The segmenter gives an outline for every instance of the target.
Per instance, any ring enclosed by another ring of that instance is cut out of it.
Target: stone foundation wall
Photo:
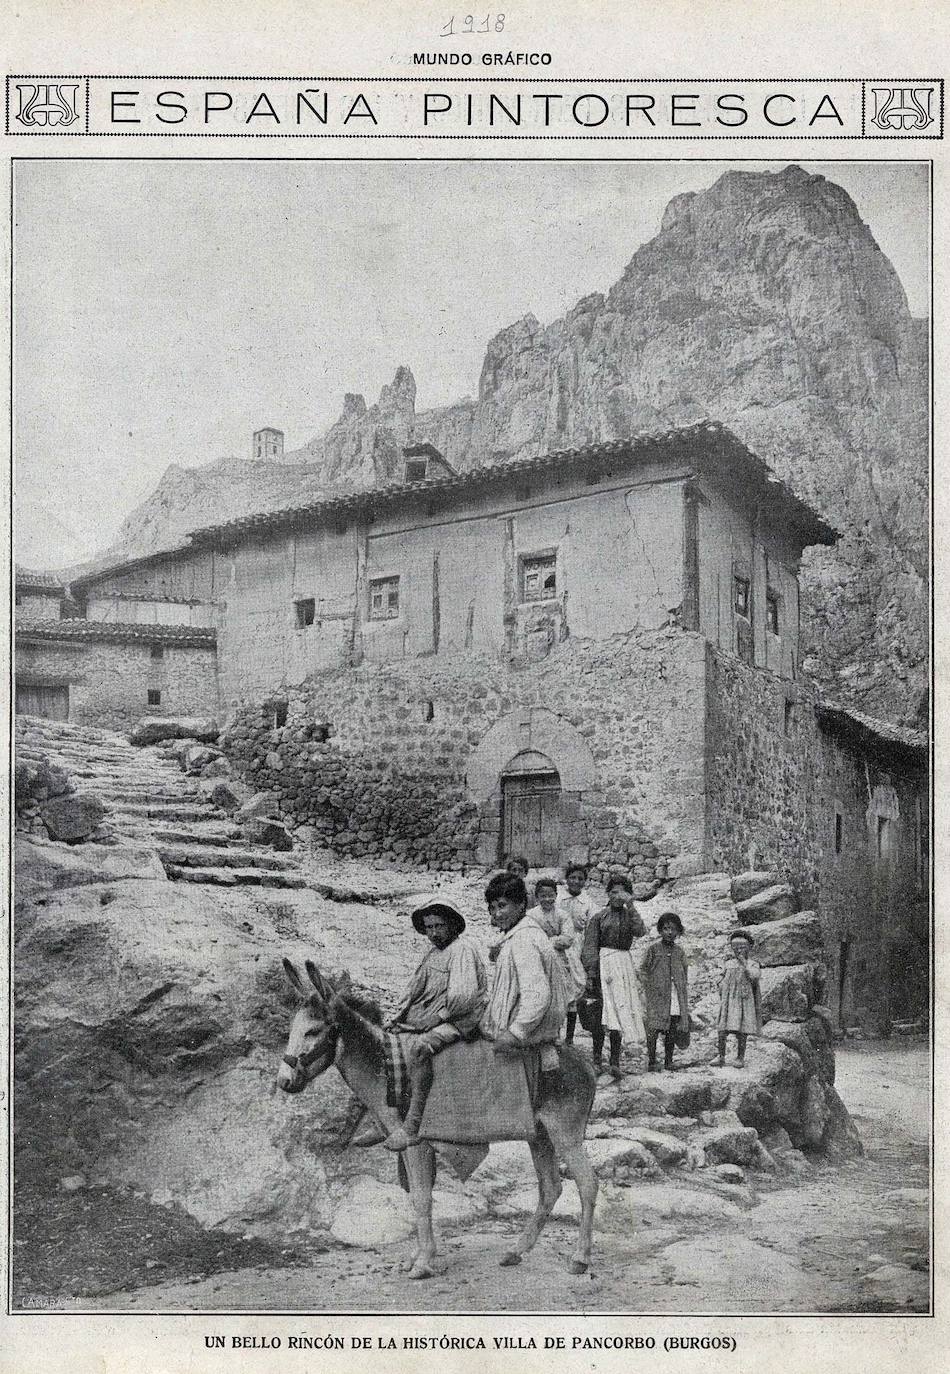
[[[703,843],[704,644],[700,637],[671,629],[599,642],[568,640],[541,663],[515,669],[492,655],[442,655],[323,673],[271,695],[233,703],[221,743],[252,783],[277,792],[280,809],[292,823],[313,827],[313,837],[344,854],[384,855],[393,861],[441,867],[492,866],[500,855],[500,771],[521,748],[543,749],[561,772],[564,857],[584,857],[601,869],[619,865],[644,884],[656,883],[677,862],[700,863]]]
[[[716,870],[768,869],[795,886],[803,906],[820,912],[830,973],[828,996],[833,1012],[843,1020],[881,1025],[894,1016],[919,1014],[927,1001],[927,937],[924,846],[927,809],[923,771],[882,755],[876,759],[851,748],[819,724],[812,689],[748,667],[733,656],[710,650],[707,744],[709,867]]]
[[[69,686],[69,722],[126,732],[144,715],[216,715],[218,708],[216,653],[214,647],[165,645],[162,659],[151,659],[149,642],[121,643],[64,640],[19,644],[16,651],[16,678],[17,682]],[[148,704],[149,688],[160,692],[159,705]]]

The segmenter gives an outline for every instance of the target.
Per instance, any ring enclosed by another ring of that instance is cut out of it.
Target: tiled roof
[[[878,748],[890,746],[900,751],[908,751],[926,756],[929,743],[927,733],[883,721],[852,708],[847,708],[827,701],[818,705],[817,712],[820,722],[830,730],[864,745],[876,744]]]
[[[120,559],[85,575],[72,579],[70,585],[74,594],[100,581],[106,580],[115,574],[128,572],[162,563],[172,558],[193,553],[193,548],[189,545],[178,545],[132,558]]]
[[[459,475],[416,483],[400,483],[348,493],[282,509],[245,516],[193,531],[189,537],[193,545],[218,545],[231,543],[247,534],[263,533],[308,521],[371,513],[393,508],[424,491],[428,494],[465,495],[474,490],[506,484],[514,477],[578,470],[589,473],[608,461],[642,465],[657,457],[674,458],[741,492],[749,500],[767,509],[774,519],[797,533],[803,545],[835,543],[838,533],[784,483],[724,425],[708,421],[693,426],[526,458],[473,468]]]
[[[65,587],[54,574],[41,571],[29,570],[17,564],[15,570],[15,581],[17,590],[35,590],[53,592],[61,594],[65,593]]]
[[[217,637],[215,628],[154,624],[130,624],[94,621],[83,619],[69,619],[56,622],[31,622],[16,625],[16,633],[19,640],[48,640],[161,643],[186,647],[215,647]]]

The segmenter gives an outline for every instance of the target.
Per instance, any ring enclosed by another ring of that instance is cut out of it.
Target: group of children
[[[607,906],[599,907],[586,889],[588,874],[584,864],[566,865],[563,893],[554,877],[541,877],[534,885],[535,904],[527,913],[549,938],[556,952],[568,993],[564,1040],[573,1043],[579,1010],[583,1024],[591,1033],[595,1071],[602,1071],[604,1041],[609,1039],[608,1074],[621,1078],[620,1056],[623,1045],[646,1047],[648,1072],[675,1069],[674,1052],[689,1045],[690,1021],[687,960],[678,941],[685,931],[677,912],[663,911],[657,922],[658,938],[650,943],[638,965],[631,951],[634,940],[645,934],[645,926],[633,903],[631,882],[624,873],[610,873],[606,883]],[[761,1029],[758,964],[752,959],[753,937],[743,929],[730,935],[730,953],[720,991],[717,1067],[724,1067],[728,1036],[736,1036],[738,1068],[744,1066],[748,1037]],[[525,858],[512,854],[506,861],[506,872],[525,881],[530,866]],[[656,1059],[659,1039],[663,1042],[663,1065]]]

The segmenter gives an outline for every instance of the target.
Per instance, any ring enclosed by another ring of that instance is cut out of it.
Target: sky
[[[373,162],[45,159],[18,163],[15,176],[14,331],[15,543],[17,562],[56,569],[90,557],[113,540],[123,519],[154,489],[168,465],[196,466],[226,456],[249,457],[252,430],[269,423],[285,431],[287,449],[299,447],[339,417],[345,392],[360,392],[370,405],[401,363],[414,371],[419,410],[475,394],[486,344],[496,332],[530,312],[546,325],[585,295],[609,289],[639,246],[657,234],[664,208],[673,195],[710,186],[731,165],[725,162]],[[806,167],[845,187],[897,271],[915,315],[929,313],[928,168],[918,163],[805,162]],[[745,170],[780,170],[784,163],[743,163]]]

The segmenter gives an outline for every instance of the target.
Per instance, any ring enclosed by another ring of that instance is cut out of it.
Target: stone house
[[[599,870],[624,866],[648,895],[666,875],[713,869],[775,868],[822,917],[833,965],[829,995],[841,1019],[915,1013],[926,981],[927,753],[924,738],[824,705],[800,674],[798,569],[806,546],[833,543],[837,534],[726,428],[702,425],[455,473],[429,444],[406,452],[402,481],[197,530],[182,548],[128,562],[77,582],[72,589],[100,629],[124,627],[133,642],[160,629],[208,638],[180,645],[213,657],[217,626],[216,695],[227,722],[222,741],[254,784],[274,790],[284,816],[342,854],[382,854],[395,863],[486,867],[514,849],[544,867],[580,857]],[[213,694],[204,674],[202,711]]]
[[[127,732],[143,716],[216,714],[218,702],[214,629],[162,624],[147,625],[108,623],[76,618],[55,623],[19,623],[15,635],[16,712]]]
[[[62,619],[64,602],[66,598],[66,587],[53,575],[45,572],[31,571],[17,565],[15,569],[15,611],[17,620],[52,622]]]
[[[59,619],[65,603],[65,588],[59,585],[55,615],[49,608],[40,618],[18,600],[15,642],[16,712],[127,731],[143,715],[216,714],[218,707],[215,608],[210,586],[202,578],[207,558],[197,559],[198,568],[182,574],[173,552],[124,562],[119,571],[94,574],[74,580],[70,589],[75,600],[69,618]],[[143,569],[152,570],[144,596]]]

